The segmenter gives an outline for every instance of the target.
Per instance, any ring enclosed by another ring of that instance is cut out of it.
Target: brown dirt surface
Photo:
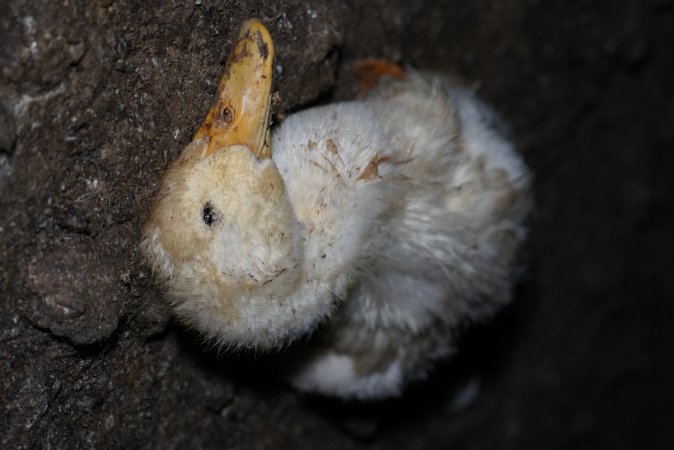
[[[674,448],[674,325],[673,249],[674,209],[671,201],[674,137],[674,3],[670,0],[476,0],[336,2],[328,0],[237,1],[7,0],[0,2],[0,426],[1,448],[422,449],[583,449]],[[454,74],[473,86],[511,122],[516,142],[536,176],[536,209],[528,251],[530,269],[511,306],[492,323],[475,327],[464,337],[459,354],[399,400],[370,404],[350,404],[295,394],[275,376],[273,356],[219,354],[174,322],[138,251],[139,233],[163,171],[189,141],[214,98],[216,85],[241,22],[250,17],[262,18],[275,40],[277,56],[273,110],[277,117],[314,104],[355,98],[359,86],[350,69],[355,61],[370,57]]]

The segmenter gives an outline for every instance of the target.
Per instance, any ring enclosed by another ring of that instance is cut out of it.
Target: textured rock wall
[[[34,1],[8,0],[0,3],[0,441],[2,448],[513,448],[674,448],[671,427],[673,285],[664,275],[672,268],[671,235],[674,219],[669,198],[674,138],[674,5],[668,0],[577,1],[481,0],[337,2],[325,1]],[[255,16],[265,20],[277,44],[277,83],[272,107],[279,121],[284,113],[314,103],[353,98],[357,89],[348,67],[358,58],[381,57],[423,68],[453,72],[474,84],[512,123],[518,144],[537,177],[537,210],[530,247],[531,272],[519,290],[515,304],[492,324],[469,333],[456,360],[441,367],[428,383],[412,388],[403,400],[367,405],[352,405],[298,396],[274,378],[270,356],[222,355],[200,345],[198,337],[174,324],[137,251],[139,229],[163,171],[189,140],[209,105],[227,54],[242,20]]]

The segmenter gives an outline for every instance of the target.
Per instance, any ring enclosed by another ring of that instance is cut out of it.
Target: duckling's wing
[[[346,397],[379,397],[397,394],[409,380],[423,376],[430,362],[451,352],[453,335],[462,323],[488,315],[509,299],[518,266],[517,249],[526,234],[523,221],[530,208],[528,171],[509,141],[497,115],[469,91],[449,85],[443,79],[412,72],[405,81],[391,81],[383,84],[359,104],[372,111],[378,134],[383,132],[381,152],[370,156],[377,166],[377,177],[361,181],[378,186],[387,207],[372,218],[362,254],[358,260],[355,281],[313,356],[295,373],[294,382],[298,387]]]

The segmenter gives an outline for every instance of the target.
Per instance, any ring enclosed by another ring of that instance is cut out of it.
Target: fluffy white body
[[[159,199],[145,227],[143,249],[164,282],[178,316],[226,347],[278,348],[315,331],[314,342],[291,370],[291,381],[298,389],[343,397],[376,398],[399,394],[408,381],[422,376],[432,361],[450,353],[459,326],[487,316],[509,300],[517,268],[517,251],[526,233],[523,222],[530,208],[529,172],[498,125],[496,115],[467,91],[435,77],[410,71],[405,81],[387,80],[362,100],[325,106],[291,115],[272,132],[272,160],[259,160],[239,145],[200,159],[205,142],[194,141],[166,174]],[[212,223],[204,223],[207,207]]]

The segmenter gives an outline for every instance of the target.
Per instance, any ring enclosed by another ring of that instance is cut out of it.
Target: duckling
[[[398,395],[410,381],[423,377],[433,362],[450,354],[458,331],[468,322],[485,318],[509,301],[518,266],[518,248],[527,234],[524,221],[530,209],[530,173],[507,138],[498,116],[471,93],[439,76],[408,70],[389,78],[380,72],[377,85],[359,100],[317,107],[290,115],[271,131],[269,125],[274,49],[270,34],[259,20],[246,21],[228,60],[215,103],[191,142],[165,172],[156,201],[144,225],[141,249],[164,286],[175,316],[224,348],[281,349],[302,337],[315,335],[289,372],[290,382],[299,390],[346,398],[373,399]]]

